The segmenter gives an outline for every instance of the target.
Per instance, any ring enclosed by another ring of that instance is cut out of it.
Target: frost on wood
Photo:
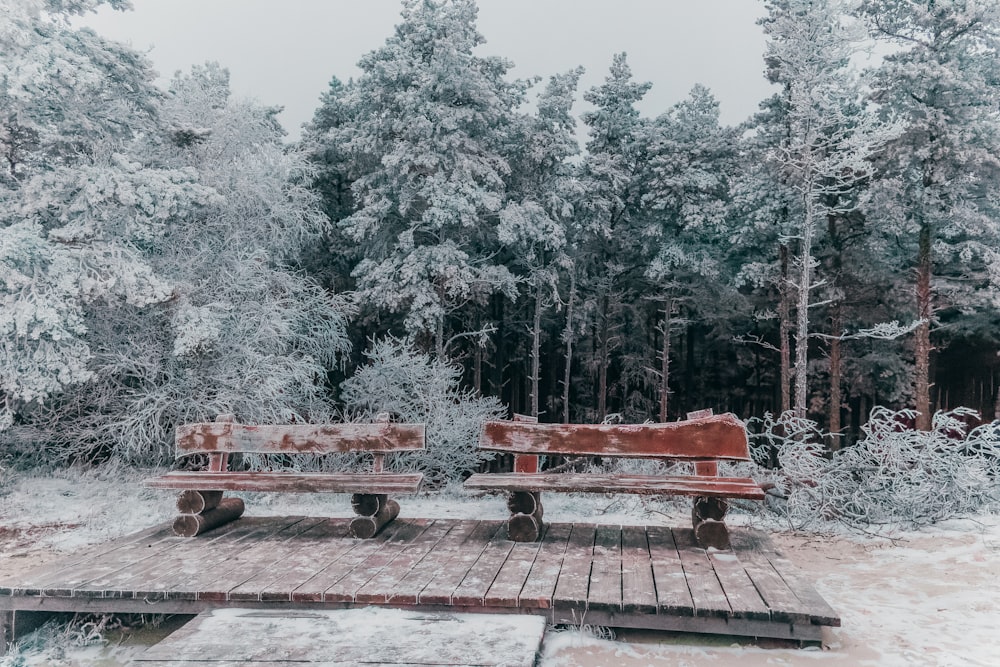
[[[787,413],[776,418],[770,415],[750,421],[752,446],[758,455],[768,448],[774,448],[780,468],[774,474],[774,481],[787,500],[782,509],[795,527],[812,526],[830,520],[856,527],[889,524],[920,526],[960,515],[1000,507],[1000,427],[996,422],[969,430],[968,423],[979,416],[968,408],[934,414],[932,431],[914,429],[915,412],[875,408],[863,430],[863,440],[826,458],[822,433],[816,424]]]
[[[414,466],[425,474],[426,482],[432,486],[458,480],[492,455],[475,449],[482,422],[503,418],[505,411],[494,397],[480,397],[460,388],[460,369],[416,351],[409,343],[389,338],[375,343],[366,353],[369,362],[341,385],[343,400],[348,409],[361,413],[367,420],[382,412],[389,412],[397,421],[426,424],[426,452],[396,457],[390,466],[400,468]]]

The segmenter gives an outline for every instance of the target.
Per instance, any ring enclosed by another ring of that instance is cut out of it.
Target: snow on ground
[[[729,665],[759,666],[814,665],[825,667],[915,665],[992,667],[1000,664],[1000,516],[987,516],[951,521],[917,532],[893,532],[891,539],[841,534],[822,535],[788,532],[757,517],[736,514],[730,522],[752,524],[767,530],[785,555],[808,574],[817,589],[842,616],[843,626],[827,633],[824,648],[797,649],[774,642],[753,643],[731,637],[621,631],[614,640],[587,628],[550,631],[543,646],[540,667],[587,666],[646,667]],[[20,475],[0,486],[0,573],[28,570],[87,544],[98,543],[168,520],[173,514],[173,493],[144,489],[139,483],[142,475],[61,471],[48,475]],[[546,497],[546,519],[553,521],[685,525],[689,519],[683,505],[651,502],[632,497],[550,495]],[[498,519],[506,517],[505,502],[494,496],[473,497],[454,490],[401,499],[402,516]],[[60,649],[58,662],[53,662],[52,653],[0,659],[0,667],[16,664],[118,665],[166,631],[153,629],[133,633],[119,646]],[[249,494],[247,515],[305,514],[315,516],[351,516],[350,504],[345,496]],[[61,641],[72,643],[75,637],[65,632]]]

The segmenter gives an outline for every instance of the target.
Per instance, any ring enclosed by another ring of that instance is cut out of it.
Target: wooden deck
[[[763,533],[734,529],[732,552],[698,549],[691,529],[552,523],[539,543],[516,543],[507,539],[504,522],[415,519],[397,519],[373,540],[359,540],[348,537],[349,519],[294,517],[246,517],[196,538],[177,538],[167,524],[95,547],[19,577],[0,579],[0,625],[10,633],[19,611],[28,617],[34,612],[198,613],[217,608],[335,609],[374,605],[414,610],[538,614],[553,622],[819,641],[822,626],[839,626],[840,618],[791,564],[777,554]]]

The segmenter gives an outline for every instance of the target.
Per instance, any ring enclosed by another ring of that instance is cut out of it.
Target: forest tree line
[[[0,269],[3,279],[0,438],[9,452],[112,453],[148,460],[168,455],[173,425],[231,412],[247,423],[335,419],[364,408],[404,368],[414,388],[454,402],[500,399],[478,405],[491,414],[503,407],[547,421],[670,421],[702,407],[749,417],[789,411],[842,435],[830,447],[851,443],[874,406],[915,407],[917,428],[928,429],[934,410],[968,405],[989,419],[1000,415],[1000,52],[1000,6],[984,0],[768,0],[761,24],[768,40],[761,67],[775,91],[752,117],[732,128],[719,123],[719,103],[704,85],[654,118],[636,109],[650,85],[633,77],[626,54],[614,55],[603,83],[580,92],[581,68],[542,79],[511,79],[512,62],[486,53],[474,0],[405,0],[395,34],[360,60],[357,80],[333,79],[299,142],[287,143],[273,109],[232,97],[225,68],[211,63],[180,74],[162,91],[146,58],[73,23],[72,17],[118,0],[4,2],[10,20],[0,31]],[[857,67],[859,49],[874,45],[881,55],[870,68]]]

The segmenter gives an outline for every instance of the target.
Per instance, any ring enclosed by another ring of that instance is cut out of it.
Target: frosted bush
[[[895,524],[913,527],[1000,506],[1000,429],[993,423],[970,430],[965,420],[979,416],[974,411],[962,408],[935,414],[931,431],[914,430],[914,411],[893,411],[879,407],[874,409],[858,443],[827,456],[821,432],[814,423],[786,415],[750,420],[755,458],[768,450],[775,450],[780,469],[761,476],[770,477],[787,500],[781,510],[796,528],[823,521],[838,521],[854,527]]]
[[[359,412],[362,420],[373,419],[379,412],[388,412],[399,422],[426,423],[426,453],[397,457],[392,464],[395,468],[414,467],[422,471],[431,486],[459,480],[492,455],[477,451],[476,446],[481,425],[486,420],[503,418],[505,411],[497,399],[490,397],[481,397],[460,388],[460,369],[414,349],[409,343],[389,337],[375,343],[366,353],[369,362],[341,385],[343,399],[348,410]]]

